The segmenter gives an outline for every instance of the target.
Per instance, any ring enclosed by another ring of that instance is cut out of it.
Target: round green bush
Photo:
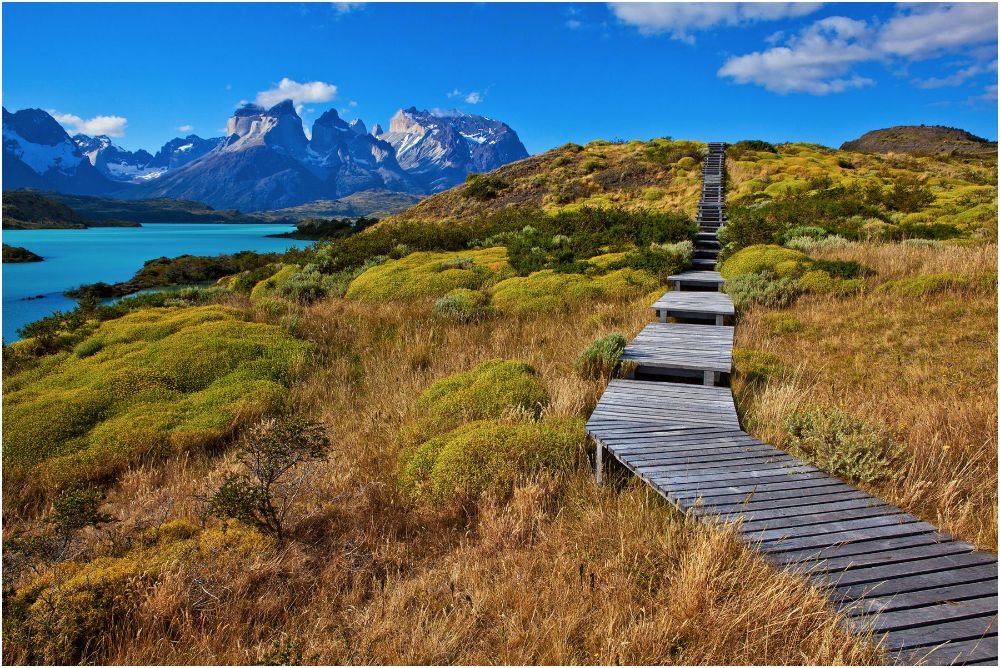
[[[587,447],[583,419],[561,418],[546,421],[508,424],[494,421],[478,421],[463,425],[448,433],[430,440],[419,446],[403,467],[402,486],[416,496],[439,504],[473,500],[485,494],[503,494],[508,492],[517,481],[542,471],[565,471],[573,466]]]
[[[472,321],[483,315],[488,298],[484,293],[466,288],[459,288],[450,292],[435,302],[433,309],[434,314],[447,318],[464,322]]]
[[[808,268],[812,261],[807,255],[801,252],[775,245],[767,244],[761,244],[747,247],[737,252],[724,261],[719,271],[725,279],[749,274],[770,272],[780,277],[798,274]]]

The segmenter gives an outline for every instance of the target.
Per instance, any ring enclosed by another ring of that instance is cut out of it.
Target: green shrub
[[[682,271],[690,266],[693,255],[693,245],[690,241],[687,240],[670,244],[651,243],[637,251],[627,253],[621,261],[611,265],[612,268],[627,267],[645,271],[654,276],[662,283],[666,281],[667,277]]]
[[[794,226],[785,231],[779,236],[783,245],[790,239],[804,237],[814,239],[820,239],[829,235],[828,231],[822,227],[814,226]]]
[[[143,309],[99,325],[92,336],[104,346],[85,357],[62,352],[43,359],[38,366],[4,378],[3,470],[8,492],[53,490],[83,482],[107,480],[137,460],[214,445],[239,425],[280,407],[286,399],[286,386],[306,358],[309,344],[293,339],[277,326],[246,322],[241,311],[216,305],[179,309]],[[85,353],[95,345],[84,343]]]
[[[464,421],[497,418],[512,410],[537,416],[548,403],[548,396],[535,369],[524,361],[498,359],[482,363],[470,371],[450,376],[436,382],[422,394],[417,403],[418,411],[441,428],[448,429]]]
[[[751,273],[741,275],[728,279],[724,285],[725,292],[730,296],[737,309],[745,309],[757,304],[769,307],[784,307],[789,305],[803,292],[797,279],[789,277],[777,277],[772,274]]]
[[[480,201],[485,201],[493,199],[503,190],[509,187],[508,183],[499,177],[473,173],[467,174],[465,187],[461,192],[462,196]]]
[[[784,242],[785,247],[805,253],[810,253],[827,250],[831,250],[853,246],[856,242],[851,241],[837,235],[831,235],[822,238],[802,237],[793,237]]]
[[[485,494],[502,495],[509,493],[515,483],[543,471],[559,472],[571,469],[581,458],[587,446],[582,418],[562,418],[543,421],[511,424],[492,421],[472,422],[421,444],[403,464],[402,485],[415,496],[439,504],[473,501]]]
[[[968,290],[984,292],[995,291],[997,286],[996,274],[985,273],[981,274],[961,274],[946,272],[922,275],[889,281],[879,286],[877,290],[899,296],[915,298],[950,290]]]
[[[338,277],[334,275],[323,275],[316,266],[309,264],[301,270],[286,275],[278,285],[276,291],[277,295],[281,297],[306,304],[311,303],[328,295],[336,293],[339,289]]]
[[[874,270],[861,263],[856,261],[834,260],[813,260],[809,270],[823,271],[836,278],[845,279],[851,279],[866,276],[874,275]]]
[[[600,297],[603,291],[591,278],[578,274],[559,273],[546,269],[524,277],[511,277],[493,286],[491,303],[498,312],[511,315],[527,315],[562,312],[583,301]]]
[[[760,140],[742,140],[726,148],[729,151],[757,151],[768,152],[777,154],[778,152],[775,146],[768,142]]]
[[[763,316],[762,320],[774,333],[781,334],[788,334],[797,333],[803,331],[804,327],[803,323],[797,318],[787,313],[776,312],[774,313],[768,313]]]
[[[120,633],[123,620],[128,620],[148,597],[152,588],[165,573],[191,568],[190,575],[208,568],[236,570],[273,547],[272,541],[254,530],[236,524],[203,530],[183,519],[165,524],[144,536],[136,547],[119,556],[103,556],[84,563],[67,562],[45,571],[24,585],[4,593],[4,651],[21,657],[26,664],[76,665],[95,661],[96,649],[113,641]]]
[[[892,478],[894,474],[893,464],[901,456],[901,450],[877,427],[856,419],[837,409],[829,408],[809,408],[792,413],[787,419],[785,426],[788,433],[788,447],[793,454],[810,462],[830,473],[854,481],[873,483]]]
[[[756,350],[741,348],[733,348],[733,366],[737,374],[743,377],[750,383],[765,384],[776,378],[780,377],[784,372],[784,367],[780,358],[773,354]]]
[[[263,421],[251,427],[244,436],[236,453],[236,462],[241,466],[238,472],[227,475],[222,484],[208,499],[208,512],[224,520],[233,519],[253,527],[262,533],[274,537],[279,543],[284,540],[289,513],[303,488],[314,472],[307,465],[326,459],[330,443],[324,424],[296,415],[291,415]]]
[[[767,272],[782,276],[799,274],[810,266],[813,260],[803,253],[776,245],[755,245],[743,249],[731,256],[722,263],[720,271],[723,277],[728,279],[748,274]]]
[[[451,319],[466,322],[474,320],[480,317],[485,313],[488,297],[482,292],[465,288],[459,288],[448,293],[436,301],[433,307],[434,314]]]
[[[478,289],[497,277],[507,268],[506,251],[500,247],[459,252],[416,252],[398,260],[391,260],[368,269],[351,282],[346,292],[346,298],[377,303],[421,297],[440,297],[457,288]]]
[[[619,333],[612,333],[599,338],[592,342],[580,355],[574,363],[574,368],[584,379],[606,378],[612,375],[627,344],[625,337]]]

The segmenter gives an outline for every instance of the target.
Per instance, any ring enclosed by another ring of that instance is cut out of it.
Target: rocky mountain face
[[[78,133],[72,138],[82,153],[99,172],[109,179],[116,182],[141,184],[160,178],[171,169],[175,169],[199,158],[222,143],[224,138],[203,139],[195,135],[170,140],[159,150],[155,156],[142,149],[132,152],[115,145],[107,135],[92,137]]]
[[[176,138],[169,141],[157,152],[150,164],[154,167],[164,169],[175,169],[195,160],[221,145],[226,138],[220,137],[205,139],[193,134],[182,138]]]
[[[12,182],[5,179],[5,187],[28,187],[78,194],[103,194],[109,191],[122,198],[169,198],[198,200],[215,207],[257,211],[292,207],[319,200],[329,200],[363,192],[423,195],[462,183],[469,172],[484,172],[528,155],[511,127],[484,117],[458,113],[436,114],[411,108],[397,112],[385,133],[377,123],[369,130],[361,118],[347,122],[331,109],[317,118],[308,137],[292,102],[287,100],[267,109],[250,103],[239,107],[228,121],[225,138],[205,139],[193,135],[168,141],[155,155],[143,150],[131,152],[115,145],[109,137],[78,135],[72,139],[45,111],[33,110],[4,115],[5,176],[10,155]],[[16,131],[13,118],[26,113],[47,128],[52,143],[63,148],[43,150]],[[93,184],[64,185],[70,177],[45,175],[53,169],[61,175],[68,169],[81,171],[95,180]],[[31,169],[25,159],[44,172]]]
[[[906,153],[918,155],[937,155],[946,154],[958,156],[997,156],[998,145],[961,129],[942,126],[899,126],[871,131],[854,140],[841,144],[841,150],[869,153]]]
[[[397,111],[390,121],[389,131],[377,136],[394,147],[399,164],[410,174],[420,180],[431,193],[445,190],[462,182],[468,173],[489,171],[508,163],[525,158],[529,155],[514,130],[504,123],[483,117],[459,112],[434,113],[411,108]]]
[[[100,173],[113,181],[130,182],[139,182],[160,176],[160,172],[150,165],[155,157],[143,149],[133,152],[117,147],[107,135],[92,137],[82,134],[78,134],[71,137],[81,152]]]
[[[5,107],[2,111],[3,157],[3,188],[8,189],[32,188],[79,194],[103,194],[112,189],[113,184],[95,168],[61,126],[47,113],[40,109],[25,109],[11,114]]]

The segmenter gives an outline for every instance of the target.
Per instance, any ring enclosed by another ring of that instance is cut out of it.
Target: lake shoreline
[[[276,238],[268,236],[293,231],[295,225],[280,223],[148,223],[136,228],[113,228],[14,230],[4,232],[4,240],[14,245],[26,247],[45,258],[44,262],[3,264],[3,339],[7,344],[19,339],[18,330],[29,323],[46,317],[54,312],[73,310],[78,302],[64,294],[86,284],[101,282],[109,284],[126,283],[150,261],[165,257],[233,255],[242,251],[257,253],[282,253],[291,248],[308,246],[308,241]],[[144,284],[140,289],[156,287]]]

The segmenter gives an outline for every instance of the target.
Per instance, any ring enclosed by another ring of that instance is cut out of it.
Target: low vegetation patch
[[[788,447],[792,453],[835,475],[854,481],[873,483],[892,478],[896,469],[895,465],[901,453],[899,449],[883,431],[875,426],[856,419],[837,409],[813,407],[794,412],[787,418],[785,426],[788,433]]]
[[[38,262],[44,259],[35,253],[25,248],[13,246],[6,244],[2,244],[2,262],[7,263],[15,263]]]
[[[447,253],[435,252],[416,252],[398,260],[392,260],[367,270],[352,281],[346,292],[346,298],[378,303],[420,297],[440,297],[458,288],[477,289],[498,278],[507,267],[506,249],[500,247]]]
[[[873,270],[856,261],[850,260],[816,260],[800,251],[775,245],[756,245],[740,250],[723,262],[719,272],[728,279],[724,289],[732,298],[736,307],[743,308],[756,304],[772,307],[787,306],[803,293],[843,296],[856,293],[864,288],[864,282],[860,277],[874,274]]]
[[[416,495],[438,503],[472,502],[485,494],[508,495],[515,482],[543,472],[565,472],[576,464],[584,453],[585,439],[582,418],[564,418],[522,423],[487,421],[472,422],[420,445],[404,466],[403,484]]]
[[[614,372],[627,344],[625,337],[619,333],[613,333],[601,337],[592,342],[580,355],[574,363],[574,368],[584,379],[609,378]]]
[[[965,291],[986,292],[995,291],[997,287],[997,278],[995,274],[961,274],[949,272],[928,274],[888,281],[879,286],[878,291],[906,297],[921,297],[947,291]]]
[[[459,288],[451,291],[434,303],[433,312],[437,315],[457,321],[469,322],[484,316],[488,308],[488,296],[480,291],[464,288]]]
[[[143,457],[162,457],[170,453],[205,448],[218,443],[238,425],[279,408],[285,401],[285,387],[308,354],[308,344],[293,339],[276,326],[246,322],[238,310],[215,306],[182,309],[144,309],[102,324],[71,353],[66,352],[45,356],[36,366],[5,377],[4,398],[3,468],[8,492],[14,500],[20,491],[51,491],[84,481],[105,481]]]

